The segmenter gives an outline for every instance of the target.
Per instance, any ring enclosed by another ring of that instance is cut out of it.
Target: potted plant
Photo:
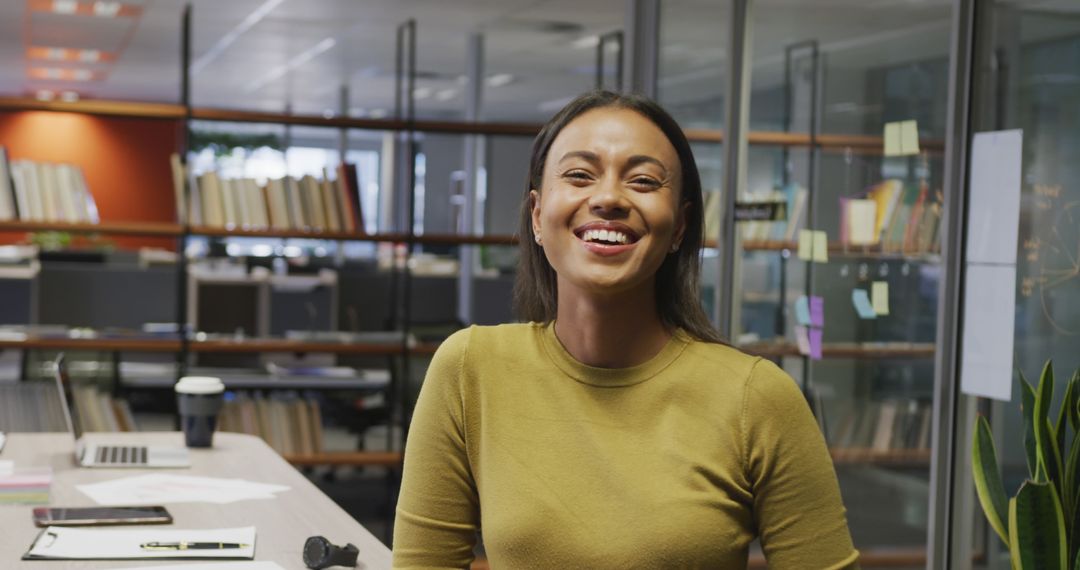
[[[976,421],[972,459],[974,479],[978,497],[985,515],[993,529],[1009,548],[1012,568],[1017,570],[1048,569],[1059,570],[1080,569],[1077,553],[1080,548],[1080,437],[1076,437],[1080,429],[1080,369],[1074,371],[1056,414],[1050,413],[1054,391],[1053,363],[1047,361],[1036,389],[1020,374],[1023,419],[1025,427],[1024,442],[1029,476],[1011,499],[1006,495],[988,422],[982,415]]]

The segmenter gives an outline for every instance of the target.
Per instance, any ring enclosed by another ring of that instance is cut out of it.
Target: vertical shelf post
[[[177,214],[181,234],[177,238],[177,276],[176,289],[177,303],[176,326],[181,348],[177,354],[177,380],[185,375],[190,347],[187,321],[188,305],[187,290],[188,272],[186,252],[186,246],[191,229],[190,222],[190,212],[185,213],[183,209],[188,207],[191,202],[190,176],[187,171],[191,137],[191,120],[192,110],[190,94],[191,80],[191,29],[192,7],[188,2],[183,8],[181,35],[181,102],[184,112],[180,133],[178,152],[184,173],[182,186],[183,190],[182,204],[178,205],[181,209]]]

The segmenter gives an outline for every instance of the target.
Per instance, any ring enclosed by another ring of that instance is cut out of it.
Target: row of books
[[[914,400],[887,400],[879,402],[868,402],[858,405],[852,406],[829,426],[829,442],[831,447],[840,448],[860,448],[883,452],[902,449],[929,449],[931,441],[931,407],[929,402]]]
[[[321,452],[323,437],[321,410],[317,400],[300,396],[294,392],[270,392],[268,396],[260,393],[251,394],[240,390],[233,398],[226,401],[219,416],[219,430],[249,434],[261,437],[274,449],[281,454],[315,454]]]
[[[51,381],[39,382],[0,383],[0,431],[34,432],[63,431],[67,429],[56,385]],[[75,384],[73,391],[73,396],[80,412],[77,421],[84,432],[136,431],[137,427],[130,407],[126,401],[114,398],[90,384]]]
[[[743,204],[758,204],[779,203],[783,205],[784,214],[781,219],[773,221],[762,220],[744,221],[739,224],[742,240],[747,241],[785,241],[789,242],[795,240],[799,230],[805,228],[806,208],[808,194],[807,189],[791,184],[784,188],[763,192],[746,193],[740,197],[739,202]]]
[[[190,193],[185,200],[184,181],[187,175],[177,155],[173,155],[172,162],[174,184],[180,221],[199,226],[256,229],[344,232],[363,231],[363,219],[358,181],[355,165],[343,164],[338,167],[336,180],[331,180],[325,169],[321,180],[312,177],[272,179],[261,185],[251,178],[224,179],[215,172],[208,172],[189,180]]]
[[[9,160],[6,148],[0,146],[0,221],[32,221],[86,223],[98,223],[99,219],[96,203],[88,188],[81,168],[70,164],[39,162],[28,160]]]
[[[130,406],[126,400],[113,398],[108,394],[91,385],[76,386],[73,390],[73,394],[79,414],[77,419],[80,423],[83,432],[115,432],[138,431]]]
[[[939,236],[943,197],[939,192],[931,192],[925,179],[916,185],[904,185],[900,180],[886,180],[868,188],[862,196],[841,199],[840,241],[845,245],[862,246],[880,246],[885,252],[921,253],[938,251],[940,247]]]
[[[793,184],[781,189],[776,189],[765,192],[744,193],[739,199],[739,204],[782,204],[782,219],[774,220],[764,220],[742,221],[738,225],[741,238],[745,241],[793,241],[797,235],[798,230],[805,227],[806,205],[808,194],[806,189]],[[722,193],[718,191],[705,191],[704,196],[704,222],[706,239],[715,238],[719,235]]]

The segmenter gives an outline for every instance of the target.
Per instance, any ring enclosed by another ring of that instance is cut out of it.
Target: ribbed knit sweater
[[[552,325],[530,324],[472,327],[454,334],[436,351],[419,396],[407,444],[394,539],[394,568],[465,568],[471,563],[477,533],[481,531],[489,562],[494,569],[557,568],[624,569],[637,568],[746,568],[749,544],[758,535],[771,570],[854,568],[859,553],[853,548],[835,474],[823,437],[801,392],[791,378],[772,363],[719,344],[699,342],[678,331],[657,355],[641,365],[620,369],[593,368],[576,361],[558,341]]]

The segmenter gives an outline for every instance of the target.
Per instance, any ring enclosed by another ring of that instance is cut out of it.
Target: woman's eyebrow
[[[664,174],[668,175],[668,168],[658,159],[648,155],[633,155],[627,159],[626,170],[644,163],[654,164],[663,170]],[[569,151],[562,156],[558,163],[559,164],[571,159],[578,158],[594,164],[599,164],[601,160],[598,154],[585,150]]]
[[[585,150],[569,151],[561,157],[558,163],[559,164],[574,158],[580,158],[594,164],[600,163],[600,159],[599,155],[593,152]]]
[[[662,170],[666,177],[668,174],[668,169],[659,159],[646,155],[632,155],[627,161],[627,169],[629,169],[644,163],[654,164]]]

